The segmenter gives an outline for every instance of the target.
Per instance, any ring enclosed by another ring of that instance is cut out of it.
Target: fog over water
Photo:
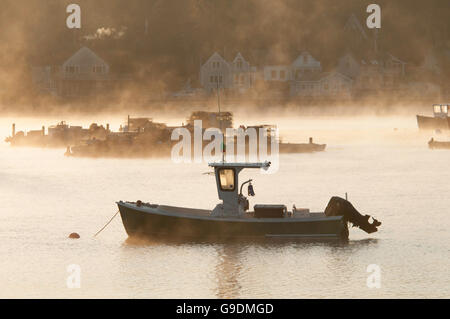
[[[252,297],[297,298],[317,298],[450,297],[450,270],[449,167],[450,151],[429,150],[426,143],[433,135],[440,140],[450,140],[450,135],[418,132],[414,116],[392,117],[275,117],[263,116],[250,120],[244,115],[236,114],[234,124],[278,124],[283,141],[306,142],[311,135],[317,143],[327,143],[327,150],[321,153],[280,155],[279,171],[272,175],[262,175],[255,171],[244,171],[241,178],[253,178],[256,197],[250,199],[251,208],[255,203],[281,203],[323,212],[331,196],[349,194],[349,199],[360,212],[372,215],[383,223],[378,232],[370,235],[356,228],[350,229],[349,243],[319,242],[277,242],[221,244],[142,243],[129,242],[119,216],[97,237],[92,236],[118,211],[114,201],[139,199],[154,203],[210,209],[218,202],[213,176],[201,174],[209,170],[206,164],[174,164],[168,159],[89,159],[64,157],[64,149],[14,148],[3,142],[3,138],[11,134],[11,123],[16,122],[16,130],[36,129],[56,123],[61,118],[0,118],[0,240],[0,297],[127,298],[248,298]],[[86,126],[95,121],[104,125],[108,122],[115,131],[126,117],[64,118],[69,124]],[[381,267],[381,289],[370,289],[366,287],[367,267],[372,263]],[[81,289],[68,289],[66,285],[69,264],[78,264],[81,268]],[[185,121],[185,117],[167,118],[155,116],[155,120],[175,125]],[[81,239],[72,241],[66,237],[72,232],[80,233]]]

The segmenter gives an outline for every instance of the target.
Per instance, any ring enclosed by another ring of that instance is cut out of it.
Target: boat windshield
[[[434,113],[441,113],[441,105],[434,105]]]
[[[219,170],[219,174],[220,184],[221,189],[226,191],[230,191],[235,189],[234,170],[229,168],[224,168]]]

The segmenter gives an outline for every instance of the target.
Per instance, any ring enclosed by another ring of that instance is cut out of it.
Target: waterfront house
[[[228,62],[219,54],[216,52],[201,66],[200,73],[200,83],[204,89],[210,92],[214,90],[218,87],[227,89],[232,87],[232,71],[230,66]]]
[[[75,97],[81,97],[96,94],[108,87],[109,81],[109,74],[110,68],[108,64],[90,49],[86,47],[84,47],[79,50],[67,60],[63,64],[61,68],[59,92],[60,96]]]
[[[31,73],[32,81],[36,88],[42,92],[47,93],[53,95],[57,95],[58,93],[59,76],[60,72],[60,66],[52,66],[35,66],[31,68]]]
[[[374,54],[357,57],[352,53],[347,53],[338,59],[337,71],[342,74],[354,80],[353,90],[356,95],[373,93],[375,92],[388,91],[392,92],[400,89],[400,84],[405,81],[406,69],[407,63],[389,53],[384,53]]]
[[[291,81],[291,96],[313,98],[351,98],[352,94],[352,90],[353,80],[349,77],[338,72],[332,72],[318,73],[316,72],[305,74],[298,79]]]
[[[256,68],[251,66],[249,62],[243,57],[241,53],[237,53],[232,62],[226,61],[219,53],[215,52],[201,67],[200,72],[200,81],[201,85],[206,91],[211,92],[218,88],[217,87],[225,89],[230,89],[240,93],[243,93],[253,86],[254,79],[256,71]]]
[[[353,79],[354,79],[359,75],[360,69],[360,60],[359,62],[352,53],[347,53],[340,58],[339,58],[337,67],[337,71],[342,74]]]
[[[237,54],[232,63],[231,62],[233,81],[233,88],[237,90],[241,93],[245,93],[248,89],[252,88],[255,80],[256,67],[252,67],[249,62],[245,60],[241,53],[237,53]]]
[[[287,82],[298,79],[305,74],[314,73],[320,73],[322,70],[321,63],[314,58],[309,52],[303,51],[292,63],[288,64],[273,64],[264,66],[263,76],[265,81],[269,82],[274,81],[283,82]]]
[[[299,79],[306,74],[316,74],[322,71],[321,63],[317,60],[308,52],[304,51],[295,59],[291,66],[291,73],[293,77],[293,81]]]

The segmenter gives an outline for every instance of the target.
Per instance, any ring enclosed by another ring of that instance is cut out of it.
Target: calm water
[[[315,298],[450,297],[450,186],[450,151],[430,151],[425,143],[432,135],[418,133],[414,116],[401,118],[315,119],[261,119],[268,123],[279,123],[285,141],[306,141],[309,136],[329,145],[326,152],[317,154],[281,155],[279,173],[270,176],[244,171],[243,177],[253,177],[256,196],[250,203],[283,203],[322,211],[331,196],[349,194],[349,198],[360,212],[371,214],[383,222],[379,232],[369,235],[354,227],[350,232],[350,241],[345,244],[320,242],[313,243],[295,242],[220,244],[129,243],[119,216],[97,238],[92,237],[116,211],[115,201],[139,199],[152,202],[211,209],[218,201],[213,177],[201,174],[209,170],[205,164],[176,164],[163,160],[75,159],[63,157],[64,150],[46,150],[30,148],[10,148],[6,143],[0,142],[0,297],[87,298],[107,297],[116,298],[199,298],[234,297]],[[66,283],[70,263],[81,266],[81,289],[68,289]],[[381,288],[368,289],[366,267],[376,263],[381,269]],[[57,119],[16,119],[17,129],[38,129],[43,125],[54,124]],[[4,118],[0,120],[0,138],[9,135],[12,119]],[[66,237],[72,232],[79,232],[81,239],[72,241]],[[118,120],[111,125],[115,130],[119,124]],[[81,120],[71,120],[77,125]]]

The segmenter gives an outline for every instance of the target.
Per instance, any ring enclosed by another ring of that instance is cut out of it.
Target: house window
[[[232,169],[220,169],[219,171],[220,189],[224,191],[234,191],[235,187],[235,180],[234,175],[235,177],[234,170]]]
[[[244,75],[241,75],[240,78],[240,84],[243,84],[244,82]]]
[[[273,70],[271,72],[271,78],[274,79],[276,78],[276,72],[277,71]]]
[[[280,79],[285,79],[285,72],[286,71],[282,70],[280,72]]]
[[[214,77],[212,76],[210,76],[210,82],[213,83],[214,81]]]
[[[325,90],[328,90],[329,87],[328,84],[325,84],[324,87]]]
[[[219,76],[219,83],[222,83],[222,76]]]
[[[242,69],[242,62],[243,61],[239,60],[237,62],[237,67],[238,69]]]

